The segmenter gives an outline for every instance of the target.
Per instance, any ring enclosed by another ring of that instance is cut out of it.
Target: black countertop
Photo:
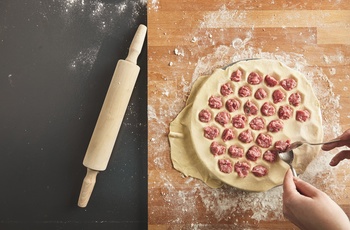
[[[0,229],[147,229],[147,55],[146,42],[138,60],[141,70],[117,139],[107,170],[98,174],[96,186],[86,209],[78,208],[77,202],[82,182],[86,172],[82,162],[118,59],[126,58],[130,43],[139,24],[146,24],[146,4],[144,0],[118,0],[112,1],[90,0],[0,0],[0,187]]]

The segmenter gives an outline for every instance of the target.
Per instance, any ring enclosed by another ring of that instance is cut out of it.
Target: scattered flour
[[[174,50],[174,54],[178,56],[185,56],[184,50],[179,48],[175,48]]]
[[[151,0],[149,5],[149,9],[155,10],[156,12],[159,8],[159,1],[157,0]]]
[[[305,69],[308,65],[307,61],[301,55],[294,53],[269,53],[250,47],[242,46],[237,53],[237,47],[227,46],[219,46],[214,53],[201,58],[197,63],[191,84],[201,75],[212,71],[211,66],[225,66],[228,62],[222,61],[222,57],[227,57],[232,62],[243,59],[261,57],[259,58],[276,59],[304,73],[313,84],[317,95],[321,100],[321,104],[325,105],[323,118],[333,118],[324,123],[324,129],[328,133],[333,133],[340,134],[339,115],[337,111],[339,108],[339,96],[335,96],[330,82],[325,74],[318,69]],[[199,194],[208,211],[213,213],[218,220],[231,216],[239,210],[243,212],[252,211],[251,218],[257,221],[279,219],[283,219],[282,210],[282,188],[278,187],[269,191],[262,193],[249,193],[236,190],[226,187],[216,190],[205,189],[201,188]],[[337,184],[335,175],[328,165],[332,154],[321,153],[310,165],[307,169],[302,178],[310,182],[317,183],[317,177],[321,175],[325,180],[325,176],[328,184]],[[342,185],[329,191],[334,196],[342,191]],[[243,39],[248,41],[249,37]],[[315,184],[322,188],[323,186]],[[326,85],[325,89],[323,84]]]
[[[232,40],[232,47],[236,49],[244,48],[247,44],[247,42],[251,40],[252,36],[252,34],[250,30],[247,34],[247,38],[246,36],[243,40],[240,38],[236,38]]]
[[[124,25],[130,27],[134,27],[137,19],[140,15],[141,9],[145,8],[148,0],[125,0],[121,2],[113,3],[104,3],[103,1],[95,0],[88,1],[84,0],[59,0],[58,2],[61,7],[57,7],[60,11],[61,16],[65,21],[66,27],[68,27],[72,24],[77,22],[77,20],[82,20],[91,25],[91,28],[96,28],[95,39],[95,43],[93,47],[87,47],[77,53],[76,57],[71,60],[70,67],[72,69],[76,69],[80,66],[88,67],[84,70],[90,71],[95,61],[103,39],[106,35],[110,35],[115,32],[117,25],[121,18],[129,18],[128,24]],[[85,18],[87,14],[88,18]]]
[[[331,75],[335,75],[336,73],[336,69],[334,68],[330,68],[329,71]]]
[[[334,85],[329,79],[327,74],[335,74],[337,69],[323,69],[319,67],[314,67],[307,61],[302,53],[294,52],[285,52],[277,48],[273,53],[264,51],[260,48],[256,48],[249,45],[254,36],[255,28],[253,24],[245,35],[240,37],[233,37],[230,44],[223,44],[218,42],[219,36],[213,36],[211,32],[205,31],[214,28],[241,27],[240,21],[244,20],[246,15],[245,11],[228,11],[225,5],[217,11],[207,13],[200,22],[199,27],[190,32],[190,36],[199,40],[210,40],[210,45],[219,44],[206,55],[199,55],[192,77],[191,81],[187,81],[182,71],[180,77],[175,69],[175,62],[172,73],[178,80],[178,89],[173,89],[171,84],[164,86],[166,92],[178,92],[171,105],[158,98],[150,98],[148,109],[149,121],[158,124],[148,126],[155,135],[154,139],[166,142],[166,135],[169,123],[178,114],[185,104],[182,95],[188,95],[195,80],[202,75],[210,75],[215,69],[224,67],[228,64],[244,59],[259,58],[276,59],[305,74],[314,87],[315,92],[321,103],[324,122],[325,139],[329,139],[342,133],[339,122],[340,116],[338,111],[340,107],[340,97],[334,93]],[[190,185],[191,189],[182,190],[181,185],[174,181],[172,177],[167,174],[166,170],[159,170],[161,186],[161,194],[165,202],[177,218],[173,219],[170,224],[182,224],[184,218],[190,216],[192,222],[191,229],[205,229],[207,225],[198,223],[202,215],[214,217],[216,222],[227,223],[241,229],[248,229],[255,226],[256,222],[276,220],[283,220],[282,207],[282,187],[277,187],[266,192],[258,193],[252,193],[243,191],[227,186],[217,189],[211,189],[199,181],[188,177],[181,182]],[[332,197],[336,197],[341,194],[344,187],[337,181],[335,169],[328,166],[332,154],[321,152],[307,168],[305,172],[301,177],[327,192]],[[159,151],[149,153],[155,160],[156,167],[164,169],[164,165],[169,164],[169,159],[166,155],[169,151],[169,147],[158,146]],[[323,55],[323,61],[334,66],[343,62],[344,56],[339,52],[331,56]],[[198,43],[198,47],[186,48],[186,52],[197,55],[201,49],[205,50],[209,46]],[[206,211],[200,213],[196,208],[199,199]],[[315,42],[315,34],[306,37],[303,33],[306,41]],[[174,51],[174,55],[179,55],[184,48],[177,46]],[[252,221],[241,221],[243,215],[248,215]],[[151,7],[158,8],[158,1],[153,0]],[[328,185],[340,185],[324,188],[325,180]],[[155,110],[152,104],[158,104],[159,111]],[[169,72],[160,74],[167,76]],[[151,203],[154,197],[150,195]]]
[[[237,27],[241,27],[242,22],[243,21],[241,20],[246,18],[246,11],[241,11],[235,10],[231,11],[227,10],[226,4],[225,6],[224,4],[219,10],[220,11],[214,11],[205,15],[200,25],[200,28],[220,28]]]
[[[11,87],[14,87],[14,84],[13,75],[11,74],[8,75],[8,80]]]
[[[99,47],[93,47],[91,48],[87,48],[86,50],[80,51],[74,59],[69,63],[71,63],[70,65],[71,69],[77,70],[81,70],[84,72],[90,72],[96,59],[98,51],[99,51]]]

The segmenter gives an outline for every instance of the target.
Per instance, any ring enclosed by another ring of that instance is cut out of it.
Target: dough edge
[[[303,91],[311,95],[303,104],[312,104],[312,115],[313,125],[311,129],[305,128],[298,132],[301,136],[298,138],[290,138],[291,141],[300,140],[305,140],[314,142],[323,140],[322,120],[319,102],[312,89],[311,85],[302,73],[290,68],[279,61],[275,60],[261,59],[256,60],[240,61],[229,66],[225,69],[217,69],[209,76],[200,76],[194,83],[184,109],[178,115],[170,124],[169,140],[170,144],[171,158],[174,168],[181,172],[186,176],[190,176],[202,180],[209,186],[213,188],[221,187],[225,183],[238,188],[249,191],[265,191],[281,184],[282,184],[285,172],[289,167],[283,162],[279,162],[281,168],[278,173],[279,175],[271,181],[263,181],[263,183],[256,183],[263,179],[255,178],[257,180],[243,180],[242,185],[235,186],[228,182],[223,178],[214,175],[205,163],[198,155],[194,141],[191,134],[194,121],[198,114],[194,111],[193,104],[198,93],[209,79],[219,75],[230,73],[238,68],[243,68],[248,71],[252,71],[257,66],[262,67],[262,72],[271,64],[274,68],[283,69],[294,76],[298,77],[298,86],[301,84]],[[299,174],[303,172],[307,166],[320,150],[319,146],[310,146],[304,145],[295,151],[295,158],[293,165]],[[305,156],[305,152],[310,153]],[[310,133],[313,134],[310,138]]]

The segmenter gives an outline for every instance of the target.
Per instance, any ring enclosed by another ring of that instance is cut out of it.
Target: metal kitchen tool
[[[295,170],[292,165],[293,160],[294,158],[294,154],[293,150],[291,150],[287,152],[280,152],[279,155],[280,159],[287,163],[290,166],[293,176],[297,177],[296,171]]]
[[[260,58],[250,58],[248,59],[244,59],[236,61],[225,66],[220,69],[223,69],[224,70],[233,65],[237,63],[246,61],[255,60],[262,59]]]
[[[299,147],[304,144],[315,145],[320,145],[334,143],[342,141],[343,140],[337,139],[335,139],[330,141],[317,143],[312,143],[305,141],[296,141],[290,144],[290,145],[285,152],[288,152]]]
[[[282,152],[279,153],[279,155],[280,159],[287,163],[290,167],[292,171],[293,175],[293,176],[297,176],[297,175],[292,165],[293,160],[294,158],[294,154],[293,149],[295,149],[299,147],[304,144],[315,145],[320,145],[334,143],[342,141],[343,140],[337,139],[335,139],[330,141],[317,143],[312,143],[305,141],[298,141],[294,142],[288,147],[286,151]]]
[[[141,67],[137,66],[137,59],[142,49],[147,29],[145,25],[140,25],[137,30],[130,46],[128,55],[126,60],[119,60],[114,73],[108,90],[100,113],[82,164],[87,167],[87,173],[83,181],[78,203],[78,207],[86,207],[89,200],[95,184],[98,172],[105,170],[111,155],[120,127],[128,105],[131,95]]]

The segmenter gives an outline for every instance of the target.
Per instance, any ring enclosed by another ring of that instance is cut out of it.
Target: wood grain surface
[[[149,229],[298,229],[284,218],[282,212],[281,186],[264,193],[249,193],[227,186],[217,189],[211,189],[199,180],[185,177],[172,167],[168,138],[169,124],[183,108],[193,83],[199,75],[209,75],[216,69],[241,59],[256,57],[278,59],[289,66],[302,72],[311,82],[315,92],[321,103],[325,139],[331,139],[350,127],[350,99],[349,94],[350,78],[350,6],[347,0],[295,1],[272,0],[268,1],[247,0],[243,1],[163,0],[148,0],[148,136],[149,140],[148,151],[148,213]],[[329,194],[350,216],[350,162],[344,162],[335,168],[328,167],[328,162],[337,151],[321,152],[301,177]]]

